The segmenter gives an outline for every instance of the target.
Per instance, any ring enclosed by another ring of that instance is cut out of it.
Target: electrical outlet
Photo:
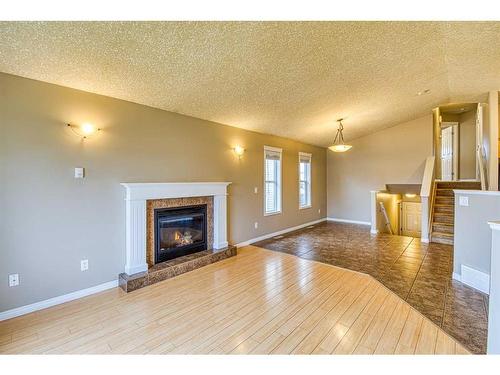
[[[321,214],[321,209],[318,209],[318,214]]]
[[[257,229],[258,227],[258,222],[255,222],[254,224],[254,228]]]
[[[89,267],[88,260],[81,260],[81,271],[85,271],[88,270]]]
[[[9,276],[9,287],[19,286],[19,274],[12,274],[10,275]]]
[[[254,187],[254,193],[257,194],[258,194],[258,187]]]

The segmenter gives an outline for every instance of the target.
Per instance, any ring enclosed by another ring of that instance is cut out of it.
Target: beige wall
[[[0,311],[24,305],[113,280],[123,270],[125,262],[125,214],[124,191],[119,182],[231,181],[228,204],[229,224],[229,241],[233,244],[324,217],[326,212],[326,153],[324,149],[273,136],[243,130],[115,99],[0,73],[0,205],[1,209],[0,236],[0,277],[5,281],[10,273],[20,273],[21,285],[10,289],[5,282],[0,283]],[[263,145],[283,147],[283,214],[263,217]],[[312,152],[312,209],[298,210],[298,151]],[[92,122],[103,129],[99,135],[83,142],[64,125],[68,122],[78,124],[85,121]],[[80,181],[73,178],[73,167],[86,167],[86,178]],[[240,161],[230,149],[237,144],[243,145],[247,151]],[[89,259],[89,271],[80,273],[80,259]],[[254,186],[259,188],[258,194],[254,194]],[[259,223],[258,229],[254,229],[254,221]]]
[[[459,175],[459,179],[476,179],[476,158],[475,154],[476,140],[476,110],[472,111],[466,112],[460,115],[458,120],[459,124]]]
[[[351,141],[353,148],[345,153],[335,153],[329,150],[327,157],[328,217],[370,222],[370,190],[383,190],[385,185],[389,183],[421,183],[426,157],[432,155],[432,114],[424,117],[389,128]]]

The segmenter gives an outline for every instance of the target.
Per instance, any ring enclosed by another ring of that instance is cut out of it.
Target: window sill
[[[299,206],[299,210],[310,209],[312,208],[312,205],[307,205],[309,206]]]
[[[277,212],[264,213],[264,216],[271,216],[278,215],[282,214],[282,211],[275,211]]]

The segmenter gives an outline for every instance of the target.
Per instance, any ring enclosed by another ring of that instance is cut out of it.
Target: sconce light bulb
[[[88,123],[85,123],[81,125],[81,130],[83,134],[88,135],[89,135],[95,132],[95,128],[92,124]]]
[[[234,148],[234,152],[237,154],[235,155],[242,156],[245,150],[242,146],[238,145],[237,144]]]

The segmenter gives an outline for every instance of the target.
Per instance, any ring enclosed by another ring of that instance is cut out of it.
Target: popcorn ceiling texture
[[[0,22],[0,71],[105,95],[242,128],[286,137],[321,146],[329,146],[335,134],[337,117],[345,117],[345,137],[351,139],[428,114],[434,106],[451,101],[484,99],[485,92],[500,88],[500,22],[468,22]],[[430,88],[430,94],[419,96],[415,93]]]

